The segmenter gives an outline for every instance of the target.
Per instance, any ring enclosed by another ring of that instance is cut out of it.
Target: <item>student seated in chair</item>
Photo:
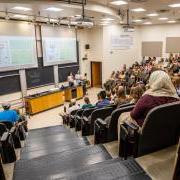
[[[143,94],[144,92],[144,90],[141,86],[137,85],[139,86],[132,87],[130,91],[130,98],[129,96],[130,100],[130,103],[132,103],[136,104]]]
[[[103,90],[99,92],[98,95],[98,102],[96,104],[97,109],[98,108],[102,108],[110,104],[110,102],[107,98],[106,100],[106,92]]]
[[[2,106],[4,110],[5,111],[1,111],[0,114],[0,122],[3,121],[8,121],[13,123],[14,124],[19,120],[19,116],[15,110],[11,110],[10,107],[12,106],[8,103],[3,103]]]
[[[123,86],[119,86],[117,92],[116,93],[116,97],[114,101],[114,102],[117,106],[128,103],[128,100],[125,94],[125,90]]]
[[[93,107],[93,105],[91,103],[89,98],[88,97],[84,97],[84,104],[82,105],[82,109],[85,109]]]
[[[175,102],[180,100],[178,96],[175,88],[169,76],[166,72],[159,70],[158,71],[154,71],[151,75],[149,81],[149,88],[138,101],[136,104],[135,108],[130,112],[128,117],[124,117],[121,115],[119,119],[119,123],[121,124],[125,121],[129,121],[141,127],[142,127],[143,124],[146,117],[146,116],[150,110],[158,106],[169,103]]]

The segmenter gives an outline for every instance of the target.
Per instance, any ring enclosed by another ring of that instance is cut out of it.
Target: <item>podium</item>
[[[79,99],[83,98],[84,95],[83,90],[83,86],[76,86],[72,87],[69,87],[64,90],[65,96],[65,101],[70,101],[72,99]]]

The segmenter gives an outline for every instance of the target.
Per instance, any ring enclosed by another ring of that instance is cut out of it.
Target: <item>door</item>
[[[100,62],[91,62],[91,82],[92,80],[91,85],[93,87],[102,87],[102,63]]]

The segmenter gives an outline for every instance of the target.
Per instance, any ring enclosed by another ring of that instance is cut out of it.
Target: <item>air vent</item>
[[[162,9],[157,11],[159,13],[166,13],[170,11],[169,9]]]

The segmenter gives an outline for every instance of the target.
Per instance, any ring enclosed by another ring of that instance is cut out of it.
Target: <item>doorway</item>
[[[102,87],[102,62],[91,62],[91,86],[94,87]]]

